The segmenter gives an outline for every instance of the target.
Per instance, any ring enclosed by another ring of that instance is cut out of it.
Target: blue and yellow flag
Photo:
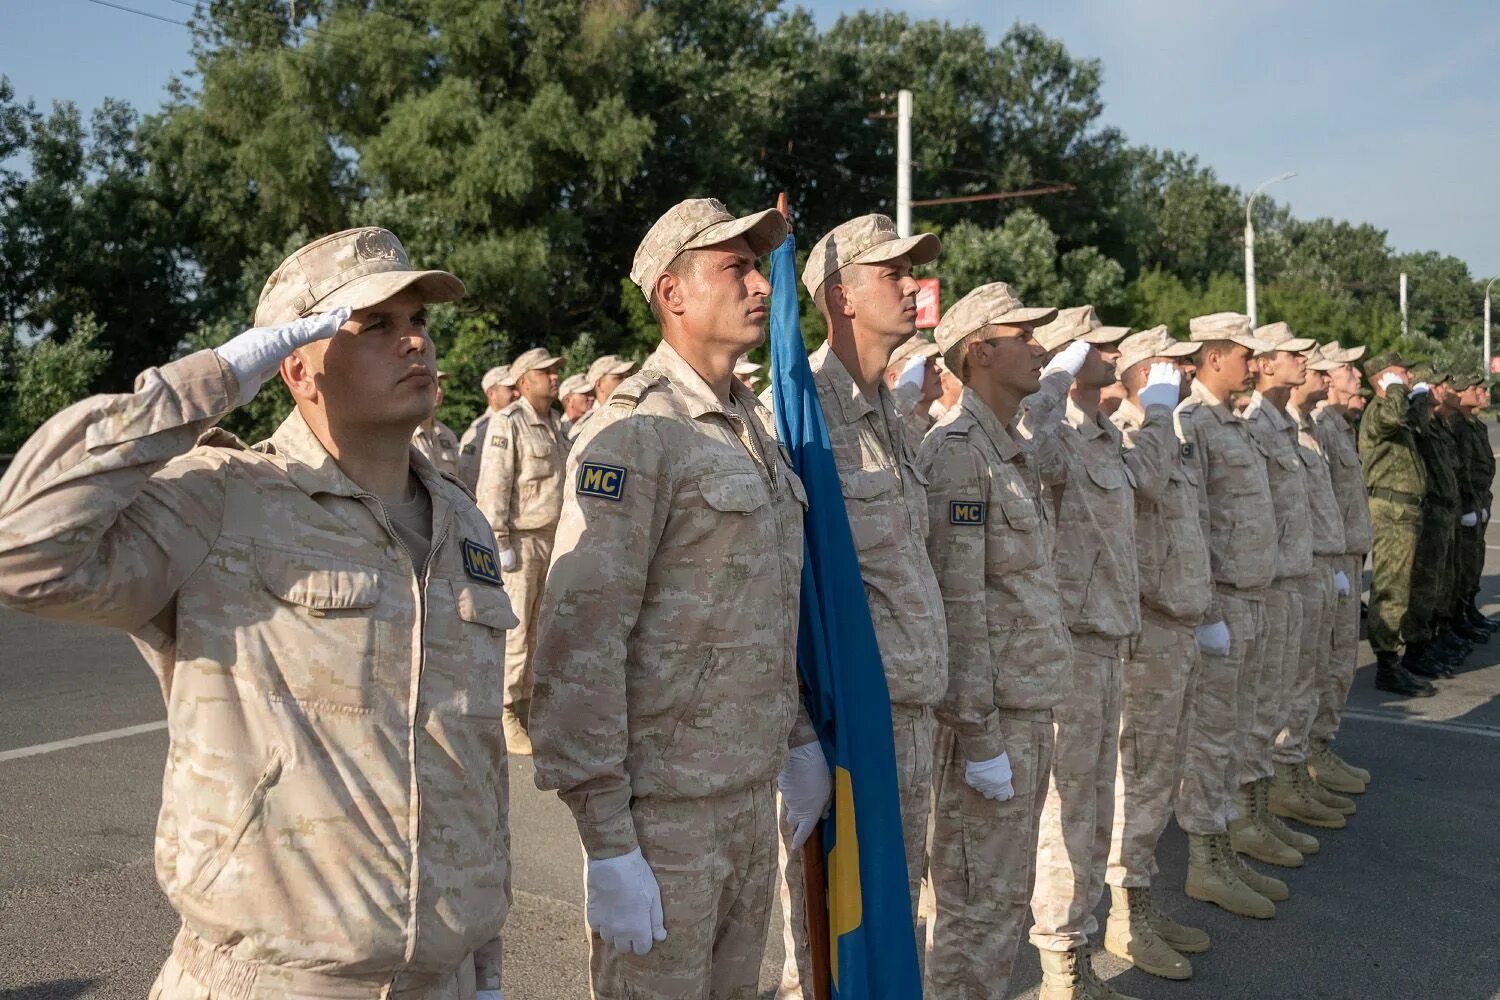
[[[790,235],[771,256],[771,374],[777,430],[808,493],[797,662],[807,693],[807,708],[834,776],[832,811],[824,822],[833,996],[839,1000],[911,1000],[921,995],[903,839],[889,695],[827,428],[800,331],[794,239]]]

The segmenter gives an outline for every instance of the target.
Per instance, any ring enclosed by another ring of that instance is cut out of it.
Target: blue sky
[[[888,5],[916,16],[979,24],[996,38],[1017,20],[1036,23],[1065,42],[1072,54],[1102,59],[1107,123],[1121,128],[1132,141],[1194,152],[1228,181],[1247,188],[1289,169],[1300,175],[1273,190],[1302,217],[1330,216],[1380,225],[1398,250],[1435,250],[1461,257],[1478,277],[1500,274],[1500,218],[1494,210],[1500,149],[1500,3],[1444,0],[1422,5],[1383,0],[989,0],[920,0]],[[9,76],[19,95],[47,103],[69,99],[91,108],[108,95],[150,110],[161,102],[167,77],[190,66],[187,29],[75,0],[0,0],[0,71]],[[846,10],[880,5],[839,0],[802,0],[826,24]],[[191,11],[175,0],[116,1],[183,21]]]

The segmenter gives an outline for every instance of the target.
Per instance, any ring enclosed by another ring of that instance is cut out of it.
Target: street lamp
[[[1264,189],[1275,183],[1297,176],[1296,171],[1290,171],[1267,180],[1253,190],[1246,203],[1245,246],[1245,277],[1247,312],[1253,329],[1257,320],[1254,258],[1254,230],[1252,220],[1252,213],[1254,201]]]
[[[1500,277],[1498,276],[1488,282],[1485,289],[1484,302],[1483,331],[1483,354],[1481,362],[1481,377],[1486,379],[1490,376],[1491,340],[1491,304],[1490,289]]]

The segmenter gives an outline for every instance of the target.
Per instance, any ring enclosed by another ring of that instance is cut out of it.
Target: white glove
[[[277,372],[280,363],[296,349],[333,336],[350,316],[350,308],[339,307],[329,312],[305,317],[284,325],[246,330],[214,350],[216,354],[235,376],[240,388],[239,406],[249,402],[268,379]]]
[[[777,779],[777,787],[786,805],[788,823],[794,828],[789,848],[790,853],[800,851],[828,809],[832,789],[830,772],[820,742],[814,741],[790,750],[788,758]]]
[[[1410,388],[1410,395],[1417,395],[1428,392],[1430,388],[1429,384],[1425,382],[1417,382]]]
[[[999,756],[983,762],[965,762],[965,781],[972,788],[988,799],[1002,802],[1014,798],[1013,775],[1007,753],[1002,752]]]
[[[1082,341],[1074,341],[1052,358],[1044,368],[1042,373],[1043,377],[1058,371],[1065,371],[1071,376],[1076,376],[1083,364],[1092,346]]]
[[[1477,512],[1470,512],[1462,515],[1460,522],[1463,527],[1474,527],[1478,525],[1479,519]]]
[[[588,924],[619,952],[643,955],[650,951],[654,941],[666,940],[660,889],[651,869],[638,848],[623,856],[600,860],[589,859],[586,868],[586,917]]]
[[[1381,389],[1385,389],[1395,384],[1405,384],[1405,379],[1399,374],[1393,371],[1386,371],[1376,382],[1377,387]]]
[[[1158,362],[1151,365],[1148,370],[1146,383],[1139,393],[1142,409],[1147,409],[1151,406],[1158,405],[1175,408],[1180,399],[1181,374],[1175,365],[1165,362]]]
[[[1229,655],[1231,638],[1227,624],[1223,621],[1211,624],[1198,626],[1195,630],[1195,635],[1198,646],[1203,652],[1215,655],[1224,656]]]
[[[1349,596],[1350,592],[1350,582],[1346,575],[1343,571],[1336,571],[1333,578],[1338,596]]]
[[[499,557],[500,567],[503,572],[514,572],[518,566],[518,557],[514,548],[508,545],[500,548],[498,555]]]
[[[502,990],[478,990],[475,995],[475,1000],[503,1000]]]
[[[919,395],[925,380],[925,371],[927,363],[927,358],[920,354],[913,357],[905,364],[897,381],[897,388],[906,387]]]

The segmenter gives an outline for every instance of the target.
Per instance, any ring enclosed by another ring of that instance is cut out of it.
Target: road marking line
[[[41,744],[8,750],[0,751],[0,762],[46,754],[85,745],[109,741],[162,730],[167,727],[166,719],[165,720],[133,726]]]
[[[1488,725],[1450,721],[1425,719],[1417,717],[1393,715],[1388,712],[1365,709],[1345,709],[1344,717],[1353,717],[1361,720],[1401,726],[1415,726],[1438,729],[1495,739],[1500,739],[1500,727]]]

